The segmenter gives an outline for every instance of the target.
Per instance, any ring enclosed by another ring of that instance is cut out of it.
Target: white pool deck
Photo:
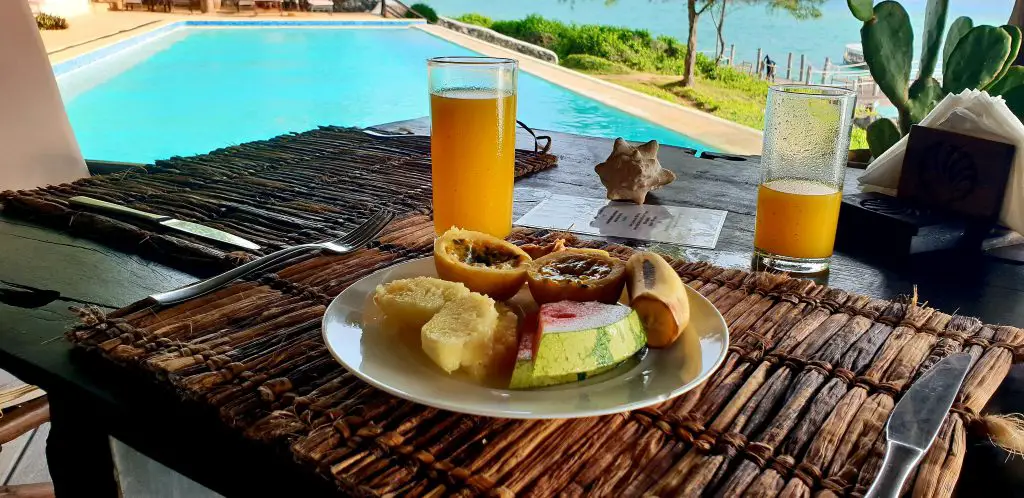
[[[485,55],[518,58],[522,70],[585,96],[687,136],[722,152],[753,155],[761,153],[762,135],[760,131],[687,107],[654,97],[553,64],[548,63],[435,25],[417,25],[409,29],[420,29],[428,33]],[[291,13],[284,15],[275,10],[244,11],[240,13],[224,12],[209,14],[188,14],[186,10],[167,13],[140,11],[102,11],[97,9],[92,14],[69,19],[70,28],[62,31],[41,31],[51,63],[57,63],[177,21],[209,19],[226,20],[232,19],[290,21],[329,20],[337,21],[358,20],[389,21],[374,14],[364,13]]]

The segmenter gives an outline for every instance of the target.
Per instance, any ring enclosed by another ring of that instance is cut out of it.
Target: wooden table
[[[288,456],[248,443],[198,406],[182,405],[176,397],[101,360],[74,350],[61,336],[76,317],[66,308],[90,304],[112,311],[156,291],[177,287],[195,279],[190,275],[84,240],[0,216],[0,367],[50,392],[52,424],[48,448],[50,471],[59,495],[116,496],[107,435],[112,435],[150,457],[223,494],[310,496],[333,493],[332,485],[301,470]],[[977,254],[932,253],[891,265],[839,253],[834,256],[827,284],[854,292],[885,298],[908,293],[916,283],[922,300],[939,309],[980,318],[986,322],[1024,326],[1024,266],[1012,265]],[[648,202],[727,210],[726,223],[715,250],[669,247],[658,248],[726,267],[750,268],[758,165],[755,158],[697,159],[683,149],[663,147],[660,160],[680,177],[676,182],[648,197]],[[611,149],[611,140],[552,133],[560,166],[517,182],[515,212],[517,217],[551,193],[601,198],[605,193],[592,169]],[[1001,496],[1024,493],[1024,465],[983,441],[970,441],[960,489],[972,490],[981,479]],[[1017,366],[989,404],[989,410],[1004,413],[1024,411],[1024,368]],[[424,131],[423,119],[383,126],[391,130]],[[847,189],[855,189],[857,170],[847,173]]]

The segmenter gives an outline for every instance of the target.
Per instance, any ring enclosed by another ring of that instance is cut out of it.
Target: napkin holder
[[[848,252],[858,252],[893,257],[932,251],[955,249],[977,251],[998,218],[1015,152],[1015,146],[942,130],[915,126],[911,130],[900,178],[897,198],[872,192],[844,195],[840,211],[837,247]]]

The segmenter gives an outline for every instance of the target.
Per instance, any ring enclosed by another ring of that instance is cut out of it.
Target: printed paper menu
[[[713,249],[716,245],[726,217],[727,211],[674,206],[646,205],[554,194],[518,219],[516,225],[557,230],[566,230],[576,233],[601,236],[626,238]]]

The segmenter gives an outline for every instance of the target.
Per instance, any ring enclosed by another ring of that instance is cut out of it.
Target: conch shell
[[[657,158],[659,145],[656,140],[652,140],[638,147],[634,147],[620,137],[614,141],[613,151],[605,162],[599,164],[594,168],[607,190],[607,198],[611,200],[630,200],[638,204],[643,204],[648,193],[674,181],[676,177],[674,173],[662,167]]]

